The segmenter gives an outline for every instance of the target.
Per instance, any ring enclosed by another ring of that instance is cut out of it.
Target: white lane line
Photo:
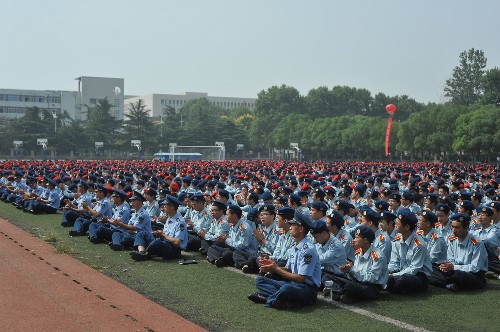
[[[364,316],[396,326],[403,329],[416,332],[431,332],[430,330],[397,320],[389,317],[374,313],[364,309],[355,306],[349,305],[344,304],[338,301],[333,301],[324,297],[318,293],[318,300],[329,303],[341,308],[358,314]],[[240,274],[251,278],[256,279],[257,276],[252,274],[245,274],[240,270],[233,267],[226,267],[224,268]]]

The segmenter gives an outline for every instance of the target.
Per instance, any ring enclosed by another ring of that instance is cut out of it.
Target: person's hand
[[[439,269],[443,272],[448,272],[453,271],[454,267],[455,266],[451,263],[452,262],[446,261],[439,265]]]
[[[204,229],[200,229],[197,234],[201,237],[204,238],[206,234],[206,231]]]
[[[343,272],[349,272],[351,269],[353,265],[352,262],[346,262],[346,264],[340,266],[339,269]]]
[[[274,273],[277,269],[278,267],[276,263],[271,259],[263,257],[261,257],[260,261],[259,259],[260,265],[260,272],[267,273]]]

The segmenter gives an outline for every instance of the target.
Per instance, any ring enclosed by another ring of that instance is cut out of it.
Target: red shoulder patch
[[[378,257],[375,251],[372,251],[371,253],[371,257],[375,262],[378,258]]]
[[[379,241],[383,241],[384,239],[384,235],[383,234],[379,234]]]
[[[285,234],[285,232],[282,228],[279,232],[280,235]]]
[[[477,245],[478,243],[478,241],[473,237],[470,238],[470,239],[473,244],[473,245]]]
[[[434,227],[436,228],[441,227],[441,223],[440,222],[436,222]]]
[[[357,255],[361,253],[363,251],[361,250],[363,249],[359,248],[355,251],[355,255]]]
[[[435,239],[436,241],[437,237],[436,233],[432,233],[431,237],[434,241]]]
[[[416,234],[421,235],[425,234],[424,233],[424,231],[422,230],[418,230],[416,233]]]
[[[400,240],[402,237],[402,236],[403,235],[399,234],[397,235],[393,238],[393,242],[396,241]]]
[[[342,234],[339,239],[340,241],[344,241],[345,238],[343,234]]]
[[[414,238],[414,242],[416,246],[421,246],[421,242],[416,238]]]
[[[457,237],[453,235],[449,237],[449,241],[453,241],[457,239]]]

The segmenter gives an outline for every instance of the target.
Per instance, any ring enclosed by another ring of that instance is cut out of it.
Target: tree
[[[500,107],[500,70],[497,66],[495,68],[488,70],[483,77],[482,82],[482,86],[484,93],[482,99],[482,104],[486,105],[491,104],[495,104]]]
[[[152,119],[150,116],[151,110],[146,109],[146,106],[141,98],[135,103],[130,103],[128,109],[129,113],[125,113],[126,120],[124,122],[124,131],[123,136],[125,141],[124,144],[129,145],[131,140],[141,140],[141,146],[143,150],[151,149],[155,148],[156,138],[158,135],[157,129],[153,126]]]
[[[112,116],[110,111],[112,106],[108,101],[107,98],[96,101],[96,105],[92,107],[86,106],[88,110],[86,127],[85,128],[85,132],[88,138],[88,144],[92,144],[97,141],[106,143],[105,147],[110,147],[114,145],[122,125],[122,121]]]
[[[452,77],[446,80],[446,85],[444,89],[445,96],[450,97],[453,104],[467,106],[473,105],[480,100],[482,92],[482,79],[485,72],[484,70],[487,60],[482,50],[476,50],[472,48],[467,51],[463,51],[460,55],[459,65],[453,69]]]

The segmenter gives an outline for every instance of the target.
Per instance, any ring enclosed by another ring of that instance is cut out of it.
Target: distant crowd
[[[500,168],[494,165],[479,164],[349,162],[230,161],[103,161],[0,161],[0,199],[30,214],[60,214],[62,227],[68,227],[70,236],[87,236],[92,243],[106,243],[114,251],[130,250],[131,259],[141,261],[159,257],[166,259],[180,258],[183,251],[199,252],[216,267],[233,266],[247,273],[257,274],[255,293],[248,296],[248,300],[278,309],[314,304],[320,291],[326,296],[344,303],[377,299],[381,292],[411,294],[427,291],[429,284],[455,291],[484,288],[487,278],[500,280]],[[185,259],[180,263],[187,264],[197,261]]]

